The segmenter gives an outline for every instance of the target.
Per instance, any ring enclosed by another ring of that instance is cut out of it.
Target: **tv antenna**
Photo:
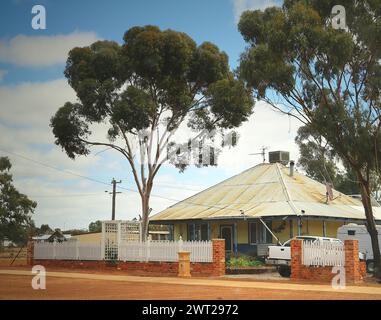
[[[263,163],[267,162],[266,161],[265,156],[266,156],[266,152],[265,152],[268,148],[269,147],[262,146],[261,151],[262,149],[262,151],[258,153],[253,153],[248,155],[262,155],[263,159]]]

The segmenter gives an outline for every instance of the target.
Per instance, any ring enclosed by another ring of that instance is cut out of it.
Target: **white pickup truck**
[[[286,242],[282,245],[276,245],[268,247],[268,254],[266,259],[266,263],[277,266],[277,270],[282,277],[289,277],[291,274],[291,240],[298,239],[305,241],[309,241],[314,242],[318,241],[325,242],[337,242],[342,243],[342,241],[338,239],[334,238],[321,237],[317,236],[298,236],[291,239]]]

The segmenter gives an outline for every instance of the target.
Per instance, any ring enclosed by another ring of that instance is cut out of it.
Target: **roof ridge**
[[[289,205],[296,215],[297,213],[298,215],[298,210],[295,205],[292,199],[291,195],[284,178],[283,177],[283,173],[279,166],[279,163],[276,163],[276,167],[278,175],[280,179],[281,184],[283,188],[283,190],[286,194],[287,199],[286,200]]]
[[[218,183],[213,185],[194,194],[170,206],[169,206],[165,209],[151,216],[150,218],[152,218],[157,215],[159,215],[159,214],[167,209],[182,203],[187,203],[187,199],[188,200],[208,190],[228,181],[257,167],[266,164],[264,165],[268,165],[271,163],[260,163],[232,176],[226,179],[221,181]],[[190,204],[196,205],[200,205],[201,204],[191,203],[188,202]],[[202,206],[209,207],[209,209],[213,206],[201,205]],[[223,209],[225,208],[220,208]]]
[[[310,177],[306,174],[303,174],[297,171],[295,171],[294,174],[298,175],[303,177],[303,179],[308,180],[310,184],[321,185],[322,187],[326,187],[326,185],[325,184]],[[334,198],[343,197],[347,199],[355,202],[355,200],[359,200],[351,197],[351,196],[344,193],[334,188],[334,186],[332,186],[332,191],[338,194],[338,196]],[[327,195],[323,193],[322,192],[322,197],[324,197]],[[328,205],[332,204],[333,203],[328,203]]]

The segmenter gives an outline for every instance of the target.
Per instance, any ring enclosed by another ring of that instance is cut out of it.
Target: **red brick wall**
[[[310,267],[302,264],[302,240],[293,240],[291,243],[291,278],[297,280],[305,280],[323,282],[331,282],[336,273],[332,273],[332,267]],[[366,269],[365,262],[359,261],[358,248],[358,240],[345,240],[344,244],[345,248],[345,262],[346,282],[351,283],[361,282],[366,275]]]
[[[360,265],[359,263],[360,269],[360,274],[363,279],[365,278],[367,273],[366,268],[366,262],[364,261],[360,261]]]
[[[131,261],[123,262],[119,261],[113,264],[103,261],[92,261],[70,260],[44,260],[34,260],[33,264],[39,264],[48,267],[58,267],[76,269],[87,269],[110,270],[123,270],[128,271],[129,274],[144,275],[178,275],[178,262],[135,262]],[[212,239],[213,253],[213,262],[192,262],[190,266],[191,268],[191,275],[196,276],[221,276],[225,274],[225,239]]]
[[[214,239],[212,240],[213,252],[213,259],[212,268],[213,270],[212,275],[217,276],[221,276],[225,275],[225,240],[223,239]],[[191,270],[191,275],[192,273],[192,268]]]

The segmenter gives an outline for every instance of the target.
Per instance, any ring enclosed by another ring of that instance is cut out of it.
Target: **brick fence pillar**
[[[302,240],[292,240],[291,243],[291,279],[299,279],[301,278],[302,258]]]
[[[345,251],[345,265],[346,281],[354,283],[359,282],[362,280],[361,272],[360,267],[359,255],[358,244],[358,240],[346,240],[344,241]]]
[[[27,245],[27,265],[32,266],[34,265],[34,241],[31,239],[29,239]]]
[[[225,239],[213,239],[212,242],[213,265],[213,275],[217,276],[221,276],[225,275]]]

